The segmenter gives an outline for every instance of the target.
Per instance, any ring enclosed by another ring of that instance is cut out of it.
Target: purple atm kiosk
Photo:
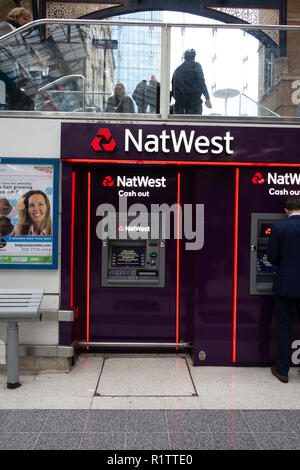
[[[140,124],[72,123],[62,123],[61,157],[62,161],[62,221],[61,296],[62,308],[76,307],[76,319],[73,326],[63,325],[60,331],[60,344],[69,344],[76,340],[92,351],[127,351],[138,352],[187,351],[191,353],[194,365],[247,365],[268,364],[273,360],[275,344],[275,325],[272,290],[272,281],[275,270],[266,259],[266,249],[273,222],[282,219],[285,198],[300,195],[300,165],[297,161],[297,128],[214,125]],[[299,321],[295,319],[293,348],[300,334]],[[292,348],[290,361],[295,365],[298,357]]]

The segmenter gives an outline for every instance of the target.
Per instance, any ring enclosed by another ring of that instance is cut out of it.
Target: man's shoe
[[[277,371],[276,367],[274,364],[271,368],[271,370],[272,374],[282,382],[284,383],[288,383],[288,376],[285,376],[281,374],[278,372]]]

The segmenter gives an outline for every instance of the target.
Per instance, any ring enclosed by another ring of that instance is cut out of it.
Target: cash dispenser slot
[[[267,249],[270,236],[272,231],[272,227],[274,223],[279,221],[286,217],[284,214],[264,213],[253,213],[251,216],[251,235],[250,258],[250,295],[272,295],[272,289],[274,276],[276,272],[276,267],[269,262],[267,256]]]

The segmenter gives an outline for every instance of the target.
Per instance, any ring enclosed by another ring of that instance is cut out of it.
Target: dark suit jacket
[[[272,231],[267,250],[267,256],[270,263],[278,268],[274,278],[273,291],[275,294],[283,296],[300,297],[300,214],[298,215],[293,215],[288,218],[273,225]]]

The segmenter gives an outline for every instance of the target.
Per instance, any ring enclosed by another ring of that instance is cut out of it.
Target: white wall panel
[[[24,119],[20,118],[0,118],[0,158],[10,157],[43,158],[60,158],[60,135],[61,121],[54,119],[34,119],[28,118]]]

